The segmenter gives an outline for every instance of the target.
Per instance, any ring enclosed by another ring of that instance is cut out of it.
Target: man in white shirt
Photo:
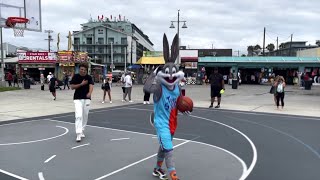
[[[126,99],[127,94],[129,98],[129,102],[134,102],[131,99],[132,83],[132,78],[130,73],[127,73],[124,79],[124,84],[125,92],[123,96],[123,100],[121,101],[125,102],[126,100]]]
[[[47,82],[50,83],[50,79],[52,78],[52,73],[50,71],[47,77]]]

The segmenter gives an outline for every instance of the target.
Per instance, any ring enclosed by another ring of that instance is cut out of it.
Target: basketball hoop
[[[14,32],[14,36],[17,37],[23,37],[24,33],[25,24],[29,21],[27,18],[19,17],[8,17],[6,21],[6,25],[10,28],[12,28]]]

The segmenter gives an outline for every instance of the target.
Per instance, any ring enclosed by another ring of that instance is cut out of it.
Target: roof
[[[134,64],[165,64],[165,60],[164,60],[163,56],[159,57],[142,57]]]
[[[98,25],[100,26],[91,27],[80,31],[74,32],[76,31],[73,31],[73,35],[81,34],[82,33],[86,31],[92,30],[92,29],[101,27],[109,29],[116,32],[121,33],[128,36],[132,36],[131,35],[116,29],[102,25]]]
[[[4,59],[4,63],[18,63],[18,57],[13,57],[9,58],[6,58]]]
[[[246,62],[259,63],[261,62],[266,63],[320,63],[320,57],[287,57],[277,56],[263,57],[259,56],[257,57],[199,57],[198,62],[208,63],[213,62],[211,63],[217,62],[221,62],[225,63],[232,62],[239,62],[248,63]]]

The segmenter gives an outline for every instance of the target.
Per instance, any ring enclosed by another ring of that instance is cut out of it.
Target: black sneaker
[[[166,175],[164,170],[160,168],[161,169],[158,169],[154,168],[153,175],[153,176],[158,177],[162,180],[168,180],[167,175]]]
[[[220,105],[216,105],[218,106],[215,106],[215,108],[220,108]]]
[[[212,108],[213,106],[214,105],[210,105],[209,108]]]

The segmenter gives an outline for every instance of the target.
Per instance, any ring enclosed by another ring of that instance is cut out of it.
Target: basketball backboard
[[[22,27],[21,28],[25,30],[32,31],[36,31],[41,32],[42,30],[41,9],[41,0],[0,0],[0,27],[8,28],[6,25],[6,21],[8,17],[19,17],[26,18],[30,21],[27,23]]]

